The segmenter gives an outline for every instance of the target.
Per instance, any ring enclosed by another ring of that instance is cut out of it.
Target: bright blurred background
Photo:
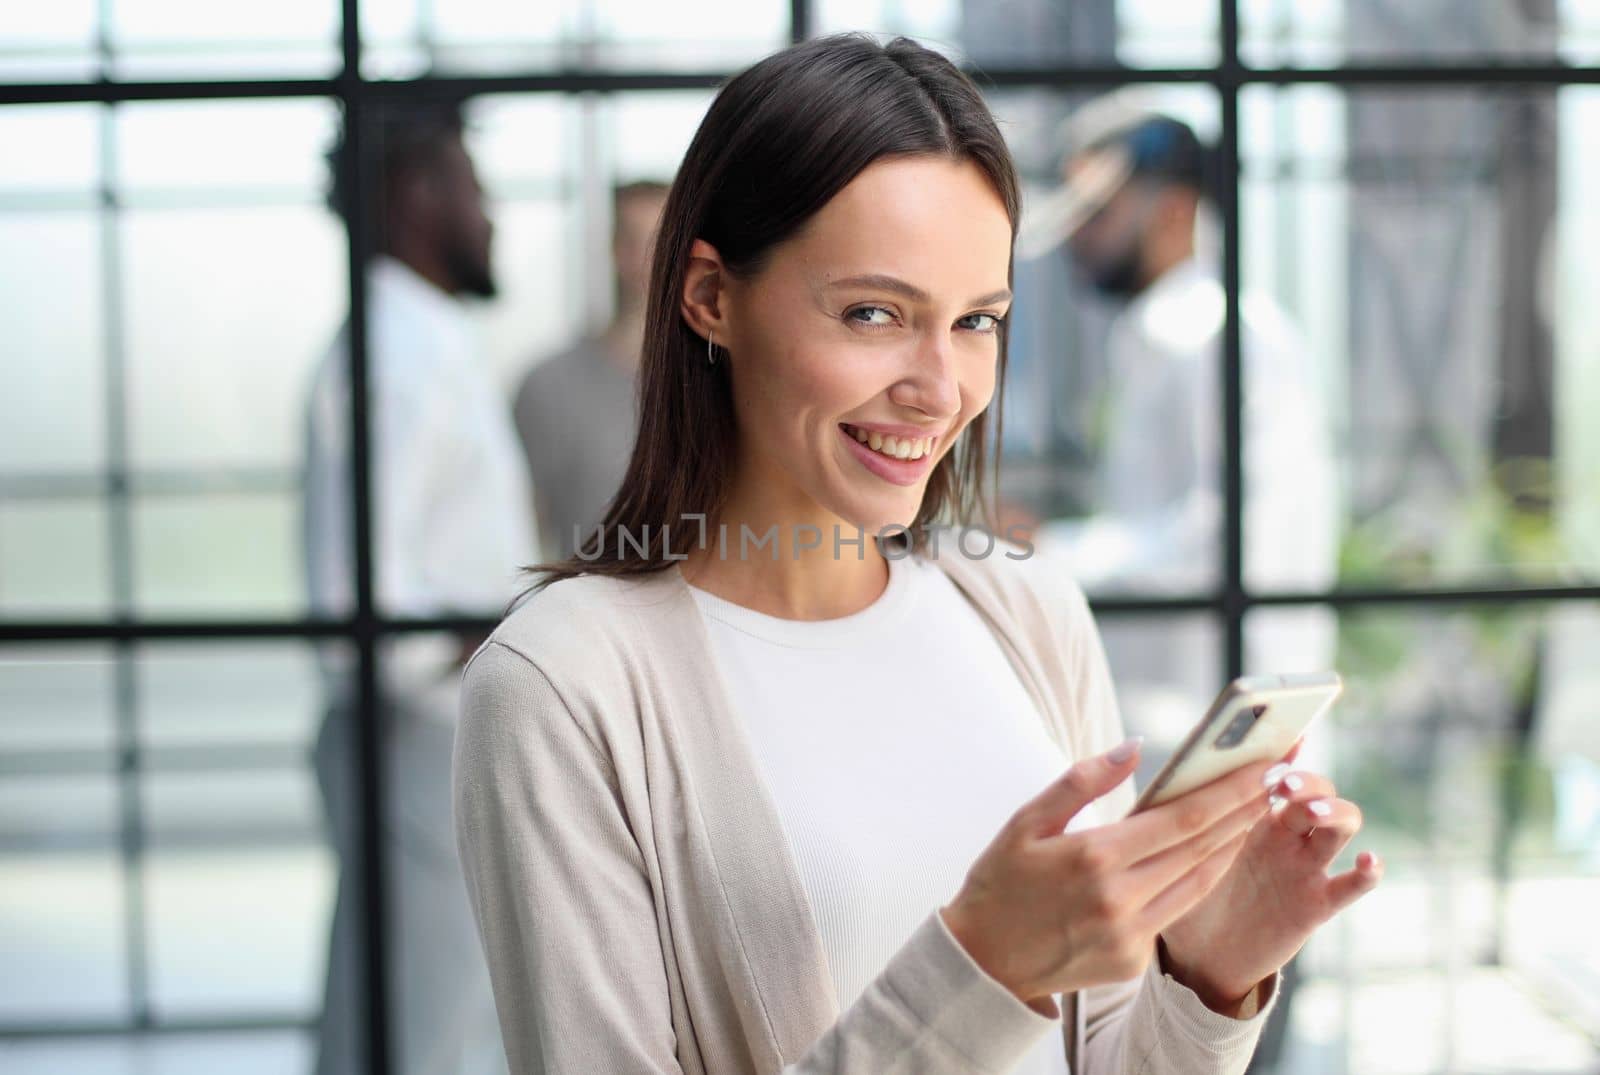
[[[1333,590],[1316,593],[1255,572],[1248,533],[1238,575],[1186,594],[1092,594],[1123,655],[1154,625],[1187,624],[1212,643],[1212,660],[1160,686],[1195,716],[1231,673],[1253,669],[1250,641],[1309,608],[1333,617],[1347,694],[1326,729],[1329,766],[1389,865],[1384,886],[1312,940],[1271,1062],[1282,1074],[1376,1075],[1600,1072],[1600,420],[1600,306],[1591,290],[1600,242],[1600,0],[1012,0],[724,0],[720,2],[339,0],[56,0],[0,13],[0,921],[0,1068],[9,1073],[302,1072],[310,1066],[336,874],[308,755],[321,713],[318,646],[384,661],[382,608],[321,624],[308,616],[298,526],[301,409],[308,374],[349,307],[346,225],[323,205],[330,149],[343,105],[447,82],[472,94],[468,140],[492,199],[501,297],[473,313],[497,378],[509,391],[527,368],[609,317],[611,185],[671,175],[720,78],[790,41],[840,29],[909,33],[979,71],[1032,191],[1054,183],[1053,129],[1076,107],[1117,84],[1131,84],[1237,154],[1237,218],[1215,220],[1209,256],[1235,255],[1244,289],[1268,295],[1299,324],[1332,415],[1339,494],[1339,567]],[[1089,512],[1106,309],[1051,257],[1020,265],[1005,450],[1007,495],[1043,516]]]

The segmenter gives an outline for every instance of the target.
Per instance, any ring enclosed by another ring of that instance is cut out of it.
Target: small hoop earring
[[[708,346],[707,350],[708,358],[708,365],[714,366],[716,361],[715,356],[714,331],[708,333]]]

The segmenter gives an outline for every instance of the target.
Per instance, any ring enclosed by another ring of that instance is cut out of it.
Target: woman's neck
[[[727,520],[725,543],[719,543],[719,528],[709,527],[705,550],[695,549],[678,565],[685,579],[692,585],[728,601],[774,617],[797,620],[825,620],[851,615],[868,607],[882,595],[888,583],[888,564],[870,533],[863,534],[859,550],[855,544],[856,528],[839,522],[839,544],[835,550],[833,523],[754,524],[746,520],[742,543],[740,521]]]

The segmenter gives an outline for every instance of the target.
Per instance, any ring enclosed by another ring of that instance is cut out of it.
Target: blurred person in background
[[[1046,520],[1034,535],[1040,550],[1059,557],[1090,592],[1202,593],[1218,586],[1223,519],[1221,371],[1225,294],[1214,259],[1197,250],[1197,225],[1215,182],[1214,156],[1185,123],[1120,94],[1092,102],[1064,124],[1063,186],[1034,204],[1019,245],[1031,255],[1063,246],[1076,270],[1107,300],[1120,305],[1107,337],[1107,386],[1098,409],[1094,510],[1087,518]],[[1244,492],[1243,534],[1249,580],[1257,588],[1323,589],[1335,579],[1338,535],[1337,487],[1327,410],[1304,342],[1287,316],[1266,295],[1246,294],[1242,299]],[[1187,694],[1179,712],[1160,704],[1164,684],[1214,683],[1218,661],[1212,627],[1199,617],[1138,624],[1137,643],[1115,654],[1130,724],[1157,743],[1175,744],[1198,717]],[[1251,632],[1246,662],[1260,672],[1325,671],[1334,659],[1334,623],[1323,610],[1310,610],[1304,620],[1274,613],[1270,631]],[[1139,702],[1143,687],[1153,688],[1150,705]]]
[[[619,489],[632,448],[636,418],[636,383],[642,345],[651,246],[668,190],[667,183],[642,179],[613,188],[613,226],[611,248],[614,277],[614,312],[610,323],[599,332],[586,335],[570,348],[535,365],[522,381],[514,403],[516,424],[534,482],[542,544],[563,558],[572,555],[579,535],[597,526],[611,497]]]
[[[517,568],[539,556],[528,478],[503,399],[475,340],[463,299],[490,299],[497,293],[490,260],[492,226],[464,136],[459,103],[385,106],[362,131],[370,190],[347,191],[336,168],[342,145],[329,153],[336,166],[330,201],[339,213],[366,212],[376,254],[366,271],[375,603],[392,616],[497,615],[513,593]],[[460,666],[482,638],[441,634],[406,636],[383,650],[379,678],[384,799],[382,813],[392,991],[388,999],[397,1071],[421,1075],[505,1072],[505,1063],[485,964],[464,892],[452,831],[449,782]],[[315,370],[308,402],[304,517],[309,598],[315,612],[344,615],[354,607],[347,323]],[[342,869],[330,943],[327,984],[316,1068],[319,1075],[365,1072],[365,1004],[361,956],[361,900],[353,869]],[[342,864],[358,863],[355,714],[350,676],[330,667],[330,705],[317,740],[315,764]]]
[[[1056,557],[1090,592],[1201,593],[1217,588],[1224,513],[1221,364],[1226,300],[1215,257],[1197,248],[1203,213],[1218,181],[1216,157],[1187,124],[1121,92],[1093,101],[1063,124],[1062,186],[1037,202],[1021,242],[1028,256],[1063,246],[1076,270],[1107,300],[1120,305],[1107,334],[1106,391],[1098,409],[1095,509],[1087,518],[1044,521],[1034,535],[1041,552]],[[1244,533],[1247,581],[1257,588],[1327,590],[1336,579],[1339,510],[1328,410],[1305,344],[1287,315],[1266,296],[1249,292],[1241,298]],[[1219,656],[1216,628],[1208,616],[1177,616],[1108,623],[1104,631],[1129,731],[1147,735],[1153,747],[1140,779],[1147,781],[1196,721],[1195,686],[1216,690]],[[1277,610],[1246,625],[1247,669],[1265,673],[1319,671],[1333,668],[1337,622],[1326,608]],[[1326,727],[1308,733],[1301,763],[1325,772],[1332,767]],[[1255,1070],[1275,1056],[1295,977],[1291,966],[1276,1023],[1264,1037]]]

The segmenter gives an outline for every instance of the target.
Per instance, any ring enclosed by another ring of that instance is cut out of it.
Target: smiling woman
[[[456,831],[512,1069],[521,1072],[1014,1075],[1218,1075],[1243,1071],[1277,993],[1278,970],[1318,925],[1378,882],[1376,858],[1332,879],[1325,872],[1361,824],[1327,779],[1258,762],[1130,818],[1138,743],[1125,742],[1097,629],[1078,586],[1010,541],[939,549],[939,530],[991,517],[983,490],[985,427],[1004,372],[1019,187],[1007,149],[976,87],[945,58],[912,42],[843,35],[797,45],[754,65],[723,87],[694,138],[665,205],[651,276],[637,437],[627,473],[601,525],[568,561],[535,565],[536,584],[468,664],[454,758]]]
[[[943,57],[905,41],[883,48],[864,36],[841,35],[778,53],[733,79],[713,103],[692,141],[668,198],[655,251],[640,377],[642,419],[629,469],[606,517],[572,559],[541,566],[534,590],[578,574],[632,575],[662,570],[707,543],[685,515],[766,528],[776,522],[875,529],[888,522],[909,526],[914,549],[925,548],[924,527],[937,519],[989,518],[984,489],[987,407],[1002,381],[1005,361],[1004,314],[1010,295],[1011,249],[1020,211],[1019,185],[1008,150],[978,90]],[[900,440],[936,439],[921,468],[882,466],[839,432],[845,423]]]

